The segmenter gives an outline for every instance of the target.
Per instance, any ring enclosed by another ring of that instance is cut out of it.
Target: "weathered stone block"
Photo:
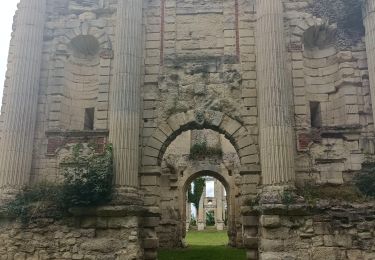
[[[280,216],[276,215],[262,215],[260,218],[260,222],[261,226],[262,226],[266,228],[276,228],[281,226],[281,221]]]

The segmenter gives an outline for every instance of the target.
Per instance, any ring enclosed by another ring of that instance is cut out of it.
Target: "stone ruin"
[[[79,143],[114,144],[114,185],[116,192],[114,202],[97,208],[74,209],[70,218],[59,221],[42,217],[25,227],[4,213],[0,219],[0,259],[157,259],[158,247],[180,247],[186,233],[186,190],[195,178],[208,175],[220,181],[227,190],[228,216],[228,234],[231,246],[247,249],[247,259],[275,260],[280,259],[368,259],[375,259],[375,206],[370,201],[362,204],[321,202],[313,207],[300,198],[292,202],[286,195],[294,192],[294,187],[310,183],[338,187],[352,183],[368,156],[374,156],[375,72],[375,0],[155,0],[21,0],[15,17],[0,118],[0,184],[2,201],[10,200],[23,186],[46,181],[55,182],[61,179],[60,162],[70,152],[69,145]],[[226,139],[234,149],[234,155],[218,159],[170,160],[168,149],[179,136],[202,129],[212,130]]]

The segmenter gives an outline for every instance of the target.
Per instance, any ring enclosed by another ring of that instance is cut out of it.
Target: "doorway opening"
[[[225,246],[229,245],[228,230],[228,202],[227,191],[224,185],[217,179],[211,176],[217,174],[217,173],[209,175],[196,177],[191,183],[187,185],[186,198],[186,236],[185,240],[187,245],[196,245],[204,244],[214,246]]]
[[[239,199],[236,193],[239,188],[236,183],[236,179],[240,178],[239,170],[241,163],[235,148],[225,136],[213,130],[207,129],[197,129],[183,132],[170,143],[163,156],[161,165],[160,192],[161,224],[157,231],[159,240],[161,260],[172,259],[223,259],[220,257],[230,253],[226,259],[230,259],[232,255],[239,255],[235,259],[245,259],[245,251],[233,248],[242,246],[236,241],[241,241],[241,230],[236,230],[240,225]]]

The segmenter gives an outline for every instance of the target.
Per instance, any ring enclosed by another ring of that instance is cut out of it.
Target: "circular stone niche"
[[[76,57],[81,58],[88,58],[96,56],[98,54],[100,47],[98,40],[93,36],[89,35],[80,35],[71,40],[71,41],[70,45],[73,51],[73,55]]]

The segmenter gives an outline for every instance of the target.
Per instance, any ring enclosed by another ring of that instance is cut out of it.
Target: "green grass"
[[[189,246],[184,249],[162,250],[159,251],[159,260],[206,260],[210,259],[221,260],[245,260],[245,251],[228,247],[228,237],[226,231],[220,232],[209,230],[202,232],[194,231],[190,231],[187,235],[186,240]]]

